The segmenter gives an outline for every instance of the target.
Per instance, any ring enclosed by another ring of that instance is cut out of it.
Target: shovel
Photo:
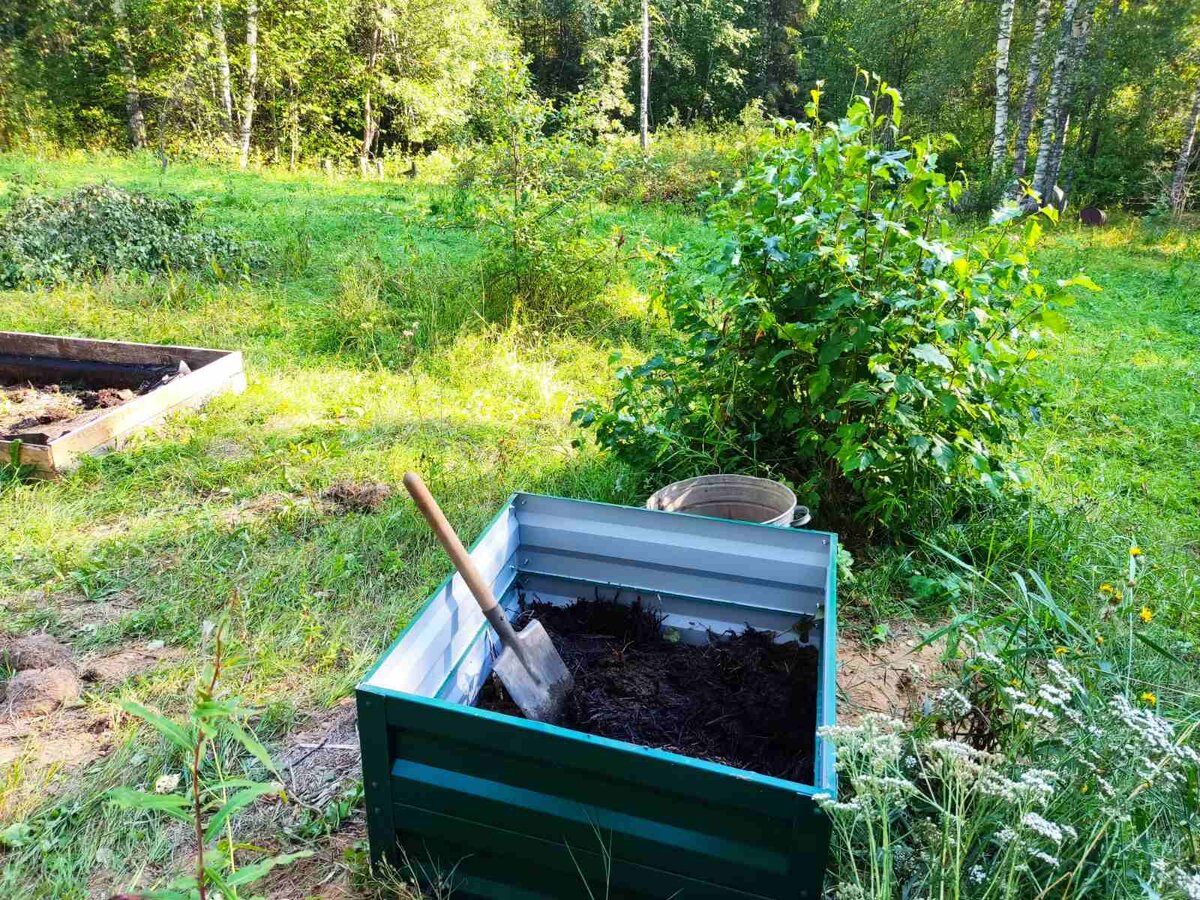
[[[540,622],[530,621],[519,633],[514,630],[488,584],[481,576],[454,530],[419,476],[409,472],[403,479],[405,486],[478,603],[481,610],[499,637],[503,649],[493,667],[510,696],[528,719],[544,722],[555,722],[559,716],[564,699],[573,687],[573,678]]]

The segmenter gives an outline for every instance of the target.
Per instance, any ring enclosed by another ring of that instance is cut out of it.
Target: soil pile
[[[537,603],[528,612],[544,625],[575,679],[575,688],[567,699],[561,725],[587,733],[622,740],[805,783],[812,783],[815,740],[818,655],[815,648],[792,643],[775,643],[772,633],[751,631],[729,636],[711,635],[707,645],[684,644],[663,631],[659,616],[643,607],[596,601],[580,601],[566,608]],[[481,692],[480,707],[519,716],[519,711],[494,676]]]

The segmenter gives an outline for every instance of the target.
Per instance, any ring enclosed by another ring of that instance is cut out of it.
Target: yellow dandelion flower
[[[1101,635],[1096,635],[1095,639],[1097,646],[1103,646],[1105,641],[1104,637]]]
[[[1100,585],[1099,590],[1102,594],[1110,594],[1115,593],[1115,587],[1110,583],[1105,583]]]
[[[1070,650],[1065,646],[1059,646],[1055,648],[1055,654],[1059,656],[1066,655]]]
[[[1151,705],[1157,705],[1157,697],[1153,692],[1147,691],[1141,694],[1140,699],[1145,702]]]
[[[1135,557],[1141,556],[1144,552],[1136,545],[1130,547],[1129,552],[1130,556]]]
[[[1089,784],[1085,783],[1080,786],[1080,793],[1087,794],[1090,788]]]
[[[1143,606],[1140,611],[1139,615],[1144,624],[1152,621],[1154,614],[1150,608]]]

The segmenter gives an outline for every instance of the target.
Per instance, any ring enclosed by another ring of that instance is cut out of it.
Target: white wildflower
[[[1025,827],[1058,845],[1062,843],[1064,836],[1062,828],[1057,824],[1046,819],[1035,812],[1028,812],[1022,817],[1021,824]]]
[[[155,782],[153,791],[157,794],[169,794],[174,792],[178,787],[180,780],[180,774],[165,774],[158,777]]]
[[[958,690],[951,688],[945,688],[936,692],[933,697],[934,704],[937,709],[950,717],[959,718],[966,716],[971,712],[972,705],[968,698]]]

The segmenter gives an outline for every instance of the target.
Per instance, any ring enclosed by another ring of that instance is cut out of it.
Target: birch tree
[[[257,0],[248,0],[246,15],[246,44],[248,55],[240,133],[240,144],[239,165],[243,170],[247,167],[249,156],[256,95],[258,68],[257,44],[258,40],[258,7]]]
[[[997,175],[1003,171],[1007,155],[1007,137],[1008,129],[1010,84],[1009,61],[1014,12],[1015,0],[1001,0],[998,32],[996,45],[995,86],[996,90],[992,152],[992,174]]]
[[[235,142],[237,124],[233,107],[230,64],[227,39],[224,21],[224,10],[221,0],[213,0],[210,14],[211,18],[210,25],[214,41],[217,60],[218,90],[226,129],[231,144]]]
[[[640,105],[640,145],[643,152],[647,152],[649,145],[650,52],[650,35],[649,0],[642,0],[641,7],[641,46],[640,50],[641,62]]]
[[[1189,167],[1197,154],[1197,148],[1200,143],[1200,78],[1198,78],[1192,97],[1192,104],[1190,114],[1185,126],[1184,138],[1181,144],[1168,195],[1169,206],[1176,215],[1181,214],[1185,211],[1188,194],[1187,187]]]
[[[1025,177],[1029,138],[1032,128],[1037,93],[1041,72],[1041,50],[1053,0],[1038,0],[1029,51],[1027,72],[1023,99],[1017,125],[1017,133],[1014,153],[1013,176],[1016,182]]]
[[[1059,42],[1053,62],[1041,129],[1032,186],[1035,191],[1045,196],[1045,180],[1061,113],[1065,87],[1068,77],[1072,44],[1071,35],[1079,0],[1065,0]]]
[[[146,130],[140,90],[130,44],[127,12],[125,0],[112,0],[111,7],[114,26],[114,37],[123,83],[129,140],[131,146],[137,150],[146,146]]]
[[[1097,0],[1082,0],[1072,23],[1065,77],[1061,92],[1059,114],[1049,152],[1040,190],[1044,198],[1049,195],[1057,185],[1073,111],[1078,72],[1087,53],[1092,22],[1094,18]]]

